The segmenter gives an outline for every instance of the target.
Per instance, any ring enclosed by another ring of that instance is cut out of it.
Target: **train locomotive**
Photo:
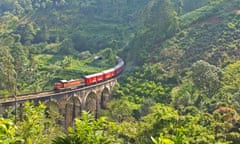
[[[81,78],[72,80],[61,80],[55,83],[54,86],[54,90],[58,92],[58,91],[62,91],[70,89],[74,89],[78,88],[95,84],[100,82],[105,81],[114,77],[118,76],[123,70],[124,65],[124,61],[119,57],[118,56],[116,57],[117,61],[117,65],[111,69],[105,70],[101,72],[89,75],[87,75]]]

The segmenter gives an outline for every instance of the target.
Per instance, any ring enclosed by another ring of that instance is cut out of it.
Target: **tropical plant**
[[[65,143],[74,144],[110,144],[116,142],[116,136],[114,136],[117,126],[112,123],[108,121],[103,117],[96,119],[89,113],[85,111],[83,111],[81,117],[81,119],[75,119],[74,127],[68,129],[68,134],[66,135],[56,137],[52,142],[54,144],[67,144]]]

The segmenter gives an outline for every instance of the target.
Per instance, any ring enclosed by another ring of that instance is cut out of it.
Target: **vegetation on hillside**
[[[99,143],[174,144],[206,144],[210,143],[235,144],[240,143],[240,106],[239,91],[240,59],[239,55],[240,47],[240,0],[229,1],[225,0],[126,0],[117,1],[113,0],[52,0],[40,1],[20,0],[16,2],[12,0],[2,0],[0,4],[0,61],[1,65],[0,78],[0,95],[12,95],[16,89],[19,92],[40,91],[44,89],[49,89],[54,82],[60,79],[78,78],[82,75],[97,72],[114,65],[113,59],[115,55],[120,55],[126,62],[125,71],[121,76],[113,94],[113,98],[107,105],[107,109],[101,110],[101,118],[95,120],[89,113],[83,112],[83,116],[76,120],[75,125],[67,133],[63,134],[55,121],[61,121],[61,116],[46,117],[44,112],[45,106],[34,107],[27,103],[24,110],[25,116],[15,118],[11,113],[6,112],[8,119],[0,118],[0,142],[5,143]],[[94,60],[94,56],[101,56],[102,60]],[[14,126],[14,120],[19,120]]]

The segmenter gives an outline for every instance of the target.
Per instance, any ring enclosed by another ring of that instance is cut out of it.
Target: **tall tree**
[[[104,118],[102,117],[98,119],[94,119],[94,117],[90,114],[84,111],[83,111],[81,119],[75,119],[75,125],[73,129],[69,129],[68,134],[69,135],[64,136],[60,136],[56,137],[53,141],[53,144],[67,144],[65,143],[74,144],[110,144],[116,142],[116,138],[114,134],[114,132],[116,129],[116,125],[112,124],[114,123],[109,122]]]
[[[61,45],[59,53],[63,55],[72,54],[74,54],[76,51],[74,47],[72,39],[67,39],[63,40]]]
[[[17,31],[16,32],[21,35],[21,43],[25,45],[30,45],[34,39],[34,37],[36,33],[36,29],[34,29],[33,23],[27,23],[29,24],[24,24],[20,25],[17,27]]]
[[[151,143],[151,141],[150,136],[155,137],[159,136],[160,133],[166,135],[170,133],[175,133],[177,129],[178,125],[178,114],[176,110],[170,107],[166,106],[162,104],[157,104],[151,107],[151,109],[152,113],[149,114],[144,117],[143,118],[139,128],[140,128],[139,131],[137,139],[138,143]]]
[[[46,106],[42,104],[39,104],[39,106],[34,106],[33,103],[27,102],[26,102],[22,112],[23,113],[22,120],[17,122],[16,124],[17,128],[16,131],[16,135],[20,136],[24,141],[24,142],[28,144],[33,143],[39,144],[42,143],[50,143],[52,139],[61,133],[59,126],[56,123],[56,121],[59,117],[59,115],[54,114],[54,117],[52,117],[46,118]]]
[[[226,67],[224,72],[223,73],[223,82],[222,80],[223,85],[223,89],[225,92],[233,94],[239,92],[240,86],[240,61],[238,61],[234,63],[229,65]]]
[[[239,106],[240,99],[239,99],[240,81],[240,61],[238,61],[234,63],[227,66],[224,71],[223,73],[222,82],[222,91],[221,100],[227,101],[228,103],[232,105],[239,110],[240,110],[240,104]]]
[[[177,29],[178,29],[177,14],[174,10],[172,5],[171,0],[150,0],[146,8],[145,15],[145,25],[148,27],[152,28],[157,32],[161,39],[163,39],[167,37],[172,36]]]
[[[0,46],[1,49],[0,54],[0,82],[0,88],[1,90],[6,89],[8,89],[9,92],[13,92],[16,80],[15,79],[16,73],[14,69],[13,60],[14,60],[11,54],[10,55],[9,47],[5,46]]]
[[[14,63],[13,63],[15,67],[16,72],[18,73],[23,72],[28,64],[28,62],[27,55],[28,55],[25,50],[21,43],[17,42],[18,43],[15,43],[13,47],[11,49],[11,53],[14,59]]]
[[[194,84],[205,96],[211,97],[218,92],[218,91],[221,86],[220,80],[220,76],[221,72],[220,69],[215,66],[208,63],[202,60],[198,61],[192,65],[192,72],[191,76]]]
[[[6,119],[0,118],[0,143],[4,144],[8,144],[19,143],[19,144],[23,143],[24,140],[20,137],[18,135],[17,137],[15,132],[17,128],[15,124],[14,124],[12,120],[8,119]]]
[[[49,34],[47,25],[45,24],[36,34],[36,36],[34,40],[34,42],[38,43],[39,42],[47,42],[49,39]]]

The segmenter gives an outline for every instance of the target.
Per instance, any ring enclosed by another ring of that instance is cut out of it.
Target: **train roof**
[[[106,73],[111,72],[115,70],[116,69],[113,68],[106,70],[101,73]]]
[[[118,68],[124,65],[124,62],[122,60],[121,62],[117,64],[114,68]]]
[[[101,72],[99,73],[97,73],[84,76],[84,78],[94,77],[95,76],[102,75],[104,73]]]
[[[70,80],[59,80],[60,83],[65,83],[74,81],[83,80],[81,79],[72,79]]]

